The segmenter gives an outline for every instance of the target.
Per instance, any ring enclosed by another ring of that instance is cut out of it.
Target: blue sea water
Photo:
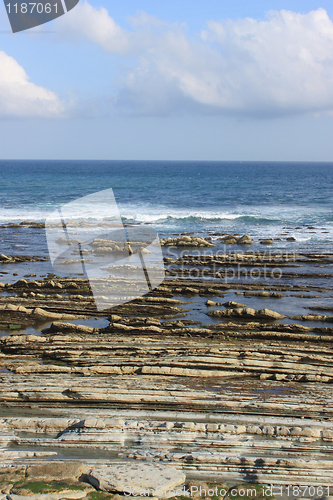
[[[0,223],[44,220],[48,214],[60,206],[76,199],[101,190],[112,188],[124,223],[151,223],[164,236],[185,232],[190,232],[207,235],[214,232],[248,234],[255,239],[268,237],[281,238],[276,247],[287,246],[286,237],[291,236],[296,238],[295,249],[331,251],[333,239],[333,163],[287,162],[127,161],[4,161],[0,162]],[[82,209],[82,219],[88,219],[92,215]]]

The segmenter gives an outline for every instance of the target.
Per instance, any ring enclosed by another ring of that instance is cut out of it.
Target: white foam
[[[187,225],[191,225],[191,230],[195,230],[195,224],[204,225],[211,229],[212,225],[216,230],[241,231],[249,232],[253,237],[280,237],[281,233],[286,232],[283,228],[290,225],[293,229],[288,230],[289,236],[293,236],[299,243],[322,241],[328,242],[333,240],[333,222],[325,223],[325,207],[318,206],[314,208],[289,206],[268,205],[255,207],[251,206],[238,206],[227,211],[224,207],[220,209],[172,207],[162,204],[147,204],[121,203],[117,202],[123,221],[129,222],[154,224],[160,231],[177,230],[181,224],[182,230],[186,229]],[[9,222],[36,221],[43,221],[61,204],[48,204],[28,207],[1,209],[0,214],[1,223]],[[108,203],[97,203],[92,208],[91,204],[86,206],[80,202],[75,209],[75,201],[71,215],[72,219],[90,222],[110,219],[110,207]],[[305,227],[303,231],[294,229],[304,224],[311,224],[317,228],[314,233],[307,233]],[[322,233],[324,226],[327,233]]]

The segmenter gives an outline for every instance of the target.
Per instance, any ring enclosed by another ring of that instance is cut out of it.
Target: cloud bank
[[[104,7],[97,9],[84,0],[71,12],[55,21],[58,40],[70,42],[94,44],[110,56],[110,65],[119,62],[117,79],[111,83],[108,96],[96,97],[95,104],[90,104],[94,114],[106,114],[116,111],[127,114],[155,116],[178,114],[218,114],[264,118],[271,118],[309,113],[333,113],[333,22],[323,8],[304,14],[283,10],[270,12],[262,22],[249,18],[236,20],[208,21],[201,32],[194,35],[190,33],[186,25],[167,24],[143,12],[130,20],[130,27],[126,29],[117,24]],[[61,117],[69,115],[69,107],[55,93],[30,81],[25,71],[15,59],[0,51],[0,116],[18,116]],[[84,103],[76,102],[76,108],[85,107]],[[71,104],[71,114],[76,111]],[[90,62],[87,58],[87,72]]]
[[[224,21],[208,21],[204,30],[195,36],[189,34],[186,26],[168,25],[143,13],[132,21],[132,29],[122,29],[110,16],[105,8],[95,9],[85,0],[79,4],[72,14],[59,19],[58,26],[61,36],[96,44],[105,51],[119,56],[121,62],[128,59],[131,63],[127,69],[122,71],[116,84],[118,93],[114,106],[135,114],[159,115],[183,112],[216,113],[271,117],[313,112],[327,112],[333,110],[333,24],[323,8],[304,14],[283,10],[270,12],[265,20],[259,21],[250,18]]]
[[[59,117],[63,115],[64,111],[64,106],[56,94],[47,89],[30,82],[28,76],[24,70],[15,59],[9,56],[4,52],[0,50],[0,117],[27,117],[31,116],[46,117]]]

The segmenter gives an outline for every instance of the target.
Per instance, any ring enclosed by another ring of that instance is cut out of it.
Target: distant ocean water
[[[279,237],[283,240],[275,244],[274,248],[286,248],[286,236],[296,237],[295,249],[333,251],[333,163],[258,162],[120,161],[0,161],[0,223],[43,220],[56,208],[73,200],[104,189],[112,188],[124,222],[152,223],[162,236],[168,236],[175,233],[192,232],[206,235],[211,232],[248,234],[254,238]],[[84,206],[80,217],[88,221],[93,214],[84,212]]]

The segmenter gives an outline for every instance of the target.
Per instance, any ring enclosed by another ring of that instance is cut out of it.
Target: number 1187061
[[[49,3],[44,4],[42,3],[23,3],[19,4],[17,3],[13,4],[9,3],[5,5],[9,14],[20,14],[18,13],[27,14],[48,14],[53,13],[58,14],[58,3],[53,3],[55,4]]]
[[[330,496],[330,486],[307,486],[287,485],[286,490],[287,496],[310,498],[315,497]]]

